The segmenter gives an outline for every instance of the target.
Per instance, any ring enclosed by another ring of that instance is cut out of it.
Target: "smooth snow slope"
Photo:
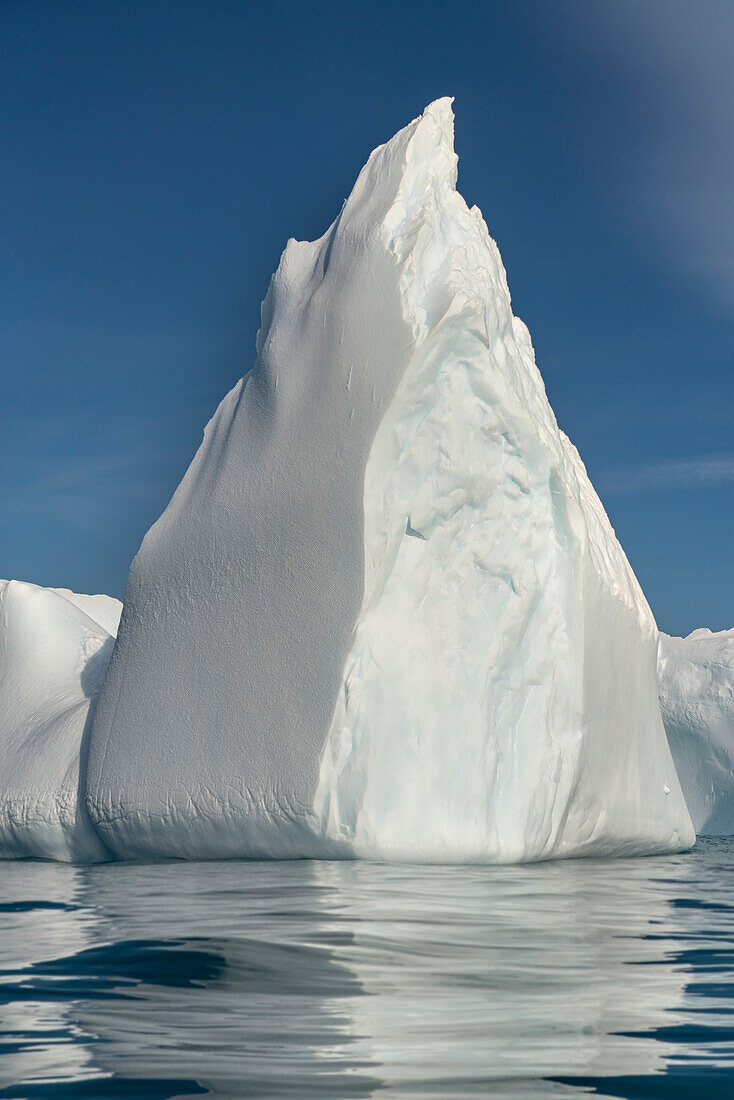
[[[106,596],[85,596],[17,581],[0,581],[0,857],[38,857],[85,862],[107,856],[88,819],[80,787],[84,781],[83,763],[90,707],[98,691],[112,650],[114,630],[122,607],[118,601]]]
[[[714,633],[703,627],[685,638],[671,637],[661,633],[658,664],[660,701],[663,718],[673,756],[696,832],[706,835],[734,835],[734,629]]]
[[[97,708],[89,754],[87,807],[107,846],[119,856],[358,856],[430,860],[522,860],[554,856],[679,850],[694,836],[662,728],[656,689],[657,628],[576,452],[555,425],[525,327],[512,316],[504,269],[479,212],[457,195],[451,102],[442,99],[371,156],[335,223],[317,243],[289,242],[264,303],[255,368],[222,402],[172,503],[146,537],[131,569],[120,632]]]

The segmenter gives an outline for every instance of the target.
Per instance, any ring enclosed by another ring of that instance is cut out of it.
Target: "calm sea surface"
[[[687,856],[617,861],[570,861],[511,868],[446,868],[315,862],[122,864],[80,868],[37,862],[0,863],[0,1097],[271,1097],[576,1097],[734,1097],[734,842],[704,840]]]

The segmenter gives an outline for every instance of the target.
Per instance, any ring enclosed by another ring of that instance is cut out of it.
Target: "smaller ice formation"
[[[112,597],[80,595],[65,589],[50,589],[19,581],[1,581],[0,586],[0,857],[35,857],[73,861],[90,861],[106,857],[106,851],[89,822],[80,792],[84,785],[85,742],[88,736],[92,705],[99,690],[111,653],[123,605]]]
[[[696,832],[705,835],[734,835],[734,629],[715,633],[703,627],[684,638],[670,637],[661,633],[658,662],[659,690],[662,715],[679,777]]]

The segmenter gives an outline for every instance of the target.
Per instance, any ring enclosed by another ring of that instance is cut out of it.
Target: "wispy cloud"
[[[641,232],[652,231],[671,264],[682,274],[693,278],[719,307],[734,315],[734,127],[732,115],[734,100],[734,4],[729,0],[613,0],[598,0],[593,4],[574,4],[570,32],[576,34],[580,45],[615,70],[630,93],[619,108],[626,113],[621,133],[628,135],[627,148],[618,148],[619,190],[626,190],[631,211],[635,212]]]
[[[92,530],[115,525],[132,510],[157,504],[170,495],[185,465],[179,453],[162,449],[154,452],[118,452],[70,457],[33,471],[5,486],[0,494],[4,510],[60,517],[80,528]]]
[[[734,455],[703,456],[680,460],[622,468],[600,474],[597,480],[601,495],[631,495],[666,490],[734,486]]]

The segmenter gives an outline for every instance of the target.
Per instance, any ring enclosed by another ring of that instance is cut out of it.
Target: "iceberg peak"
[[[458,157],[454,148],[454,126],[453,97],[444,97],[434,101],[425,108],[424,112],[382,148],[390,148],[394,145],[400,145],[401,134],[406,134],[408,138],[405,149],[405,179],[414,184],[420,172],[429,177],[439,184],[455,190],[458,176]]]
[[[172,502],[146,536],[131,568],[120,631],[98,703],[90,740],[86,793],[88,812],[107,848],[120,857],[368,857],[410,860],[503,862],[588,854],[609,855],[680,850],[694,842],[692,829],[663,730],[656,683],[657,632],[654,619],[576,452],[555,423],[526,327],[513,315],[503,262],[480,213],[458,194],[451,100],[444,97],[370,155],[337,219],[317,242],[289,241],[263,304],[255,366],[222,401]]]

